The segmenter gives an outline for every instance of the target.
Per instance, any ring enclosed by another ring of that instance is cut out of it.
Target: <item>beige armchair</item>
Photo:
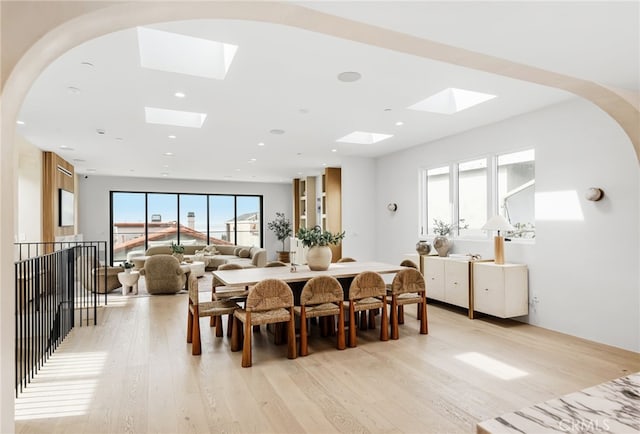
[[[144,268],[140,269],[140,275],[145,277],[146,290],[150,294],[174,294],[185,288],[186,280],[187,279],[186,272],[180,265],[177,259],[171,255],[162,254],[158,254],[149,257],[145,262]]]
[[[87,255],[80,255],[76,261],[76,273],[85,289],[90,291],[94,291],[94,276],[96,276],[97,282],[97,292],[100,293],[110,292],[122,286],[118,279],[118,273],[124,271],[124,267],[116,266],[114,267],[101,265],[94,269],[96,263],[93,256]],[[106,274],[106,283],[105,281]]]

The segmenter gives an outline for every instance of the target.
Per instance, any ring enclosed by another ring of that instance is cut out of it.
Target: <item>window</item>
[[[440,220],[447,224],[457,223],[468,228],[453,231],[453,235],[487,238],[487,234],[480,229],[491,216],[500,213],[517,229],[506,235],[513,238],[535,238],[535,151],[531,149],[525,151],[496,155],[423,170],[420,183],[420,221],[421,235],[428,234],[433,235],[433,220]]]
[[[485,233],[480,229],[487,222],[487,209],[488,205],[487,196],[488,189],[487,182],[487,158],[475,160],[458,164],[458,215],[461,235],[466,235],[483,236]],[[465,225],[467,229],[462,229]]]
[[[223,243],[262,247],[263,241],[262,226],[262,196],[240,195],[218,195],[174,193],[111,192],[112,262],[123,262],[129,254],[142,254],[148,247],[160,245],[170,245],[173,241],[185,245],[223,244]]]
[[[517,229],[507,236],[519,238],[535,238],[535,201],[534,197],[535,189],[535,156],[534,149],[520,152],[499,155],[497,161],[498,211]]]
[[[452,220],[451,214],[450,197],[450,168],[447,166],[427,170],[427,180],[426,184],[427,190],[427,216],[429,220],[423,225],[427,227],[427,233],[432,234],[433,223],[434,219],[441,220],[450,224]]]

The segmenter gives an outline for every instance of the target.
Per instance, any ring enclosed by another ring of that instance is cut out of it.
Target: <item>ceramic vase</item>
[[[452,244],[451,240],[448,237],[439,235],[435,237],[433,241],[433,245],[437,252],[440,257],[447,257]]]
[[[307,253],[307,263],[310,270],[317,271],[324,271],[328,269],[331,262],[332,256],[331,249],[327,246],[314,246],[309,249]]]
[[[425,240],[419,240],[417,244],[416,245],[416,250],[419,255],[427,255],[429,254],[431,249],[431,245]]]

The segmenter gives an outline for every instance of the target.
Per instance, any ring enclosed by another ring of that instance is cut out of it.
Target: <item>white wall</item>
[[[16,146],[18,153],[18,174],[17,183],[18,189],[17,194],[18,214],[16,238],[18,242],[37,242],[42,241],[42,151],[30,143],[20,136],[16,135]]]
[[[105,240],[110,242],[109,212],[109,197],[110,191],[166,192],[175,193],[246,194],[263,195],[264,228],[265,242],[264,246],[268,252],[268,260],[274,260],[276,256],[275,252],[281,248],[281,244],[272,232],[266,229],[266,223],[274,219],[276,212],[284,212],[288,218],[292,219],[292,184],[226,182],[159,179],[153,179],[126,177],[92,176],[87,177],[79,177],[79,193],[78,197],[79,219],[79,228],[78,232],[82,234],[84,240]]]
[[[385,206],[381,208],[376,204],[375,175],[375,160],[368,158],[349,157],[342,160],[341,172],[342,202],[342,227],[346,234],[342,244],[342,256],[355,258],[360,261],[369,260],[376,260],[375,248],[377,235],[376,228],[376,222],[379,215],[388,213]]]
[[[403,253],[412,251],[418,238],[418,173],[421,168],[498,152],[512,151],[533,147],[536,151],[536,215],[541,209],[540,194],[567,191],[577,194],[582,219],[564,220],[565,214],[545,220],[536,219],[536,240],[532,243],[506,243],[506,261],[526,263],[529,267],[530,298],[536,296],[539,301],[522,320],[547,328],[634,351],[640,351],[640,222],[640,171],[629,139],[615,122],[594,105],[581,100],[572,101],[380,158],[376,165],[377,210],[381,210],[393,197],[399,206],[398,213],[379,218],[376,230],[378,235],[377,256],[380,260],[397,262]],[[486,257],[492,257],[492,241],[456,241],[452,251],[456,253],[479,253]],[[587,187],[601,187],[605,192],[605,198],[598,202],[587,202],[583,196]]]

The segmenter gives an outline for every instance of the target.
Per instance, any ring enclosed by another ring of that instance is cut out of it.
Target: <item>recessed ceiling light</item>
[[[298,175],[302,175],[304,173],[302,172],[297,172]]]
[[[295,154],[298,156],[301,156],[302,154],[303,153],[299,152]]]
[[[76,158],[76,159],[71,160],[77,163],[82,163],[87,161],[83,159]]]
[[[129,169],[129,172],[135,172],[135,169]]]
[[[393,136],[393,135],[378,133],[356,131],[336,140],[338,142],[348,143],[363,144],[373,144],[389,138]]]
[[[361,78],[361,74],[357,72],[350,71],[346,71],[341,73],[337,75],[338,80],[344,82],[354,82],[360,79]]]
[[[98,170],[94,168],[89,168],[85,170],[88,172],[95,172]]]
[[[385,108],[384,111],[387,112],[389,112],[393,110],[390,108]]]
[[[337,153],[337,149],[332,149],[331,152],[335,153],[336,151]]]
[[[492,99],[496,97],[495,95],[455,88],[447,88],[423,100],[408,107],[409,109],[442,114],[453,114],[474,106]]]
[[[163,164],[163,168],[169,168],[169,165],[165,164],[164,166]]]
[[[169,135],[168,138],[170,139],[174,139],[177,137],[174,135]]]
[[[271,134],[280,135],[284,134],[285,132],[284,130],[280,129],[271,129],[270,132]]]
[[[248,160],[249,163],[253,163],[257,161],[256,158],[252,158]]]
[[[74,151],[74,148],[70,147],[66,145],[62,145],[61,147],[60,145],[60,149],[70,151]]]
[[[176,92],[174,95],[175,97],[179,98],[183,98],[187,95],[185,93],[181,92]]]
[[[232,176],[230,175],[224,175],[224,178],[232,178]]]
[[[165,172],[163,172],[160,174],[164,177],[170,176],[169,175],[169,173]]]
[[[236,172],[240,172],[242,170],[238,168],[235,169]]]
[[[328,164],[326,163],[322,163],[322,166],[326,166]]]
[[[238,46],[200,38],[142,27],[138,27],[137,31],[140,60],[141,67],[158,70],[216,79],[224,79],[229,69],[237,50]]]
[[[394,124],[397,126],[401,126],[404,125],[404,122],[400,121],[398,121]]]
[[[107,132],[103,129],[96,129],[96,133],[100,135],[103,135]]]
[[[257,146],[261,147],[265,146],[265,143],[263,142],[261,142],[257,144],[259,145]]]
[[[118,141],[122,141],[125,140],[121,137],[116,137],[115,140]]]
[[[83,62],[81,62],[82,67],[83,66],[90,67],[94,67],[94,66],[91,62],[85,61]]]
[[[195,128],[201,128],[207,116],[207,113],[202,113],[182,111],[149,107],[145,107],[145,119],[147,123],[156,124],[177,126]]]
[[[172,152],[166,152],[162,155],[167,156],[172,156],[175,154]]]
[[[73,86],[69,86],[68,85],[67,90],[70,94],[79,94],[81,92],[79,88]]]
[[[309,110],[305,108],[302,108],[298,110],[300,114],[308,114],[309,112]]]
[[[21,120],[16,120],[16,124],[21,125],[25,125],[25,122]]]

